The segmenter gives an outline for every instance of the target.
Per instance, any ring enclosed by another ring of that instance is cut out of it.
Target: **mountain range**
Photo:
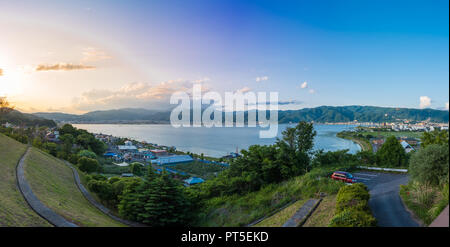
[[[449,111],[442,110],[428,109],[396,108],[352,105],[354,106],[323,106],[312,108],[306,108],[298,110],[293,110],[279,111],[278,114],[279,123],[284,123],[304,121],[311,121],[323,123],[349,122],[353,121],[366,122],[393,122],[406,119],[412,121],[423,121],[428,120],[432,122],[449,123]],[[121,109],[98,111],[94,111],[79,115],[54,112],[55,113],[47,113],[43,112],[33,113],[33,115],[43,118],[61,122],[82,123],[169,123],[170,119],[170,111],[159,111],[136,108],[125,108]],[[246,117],[249,112],[245,112]]]

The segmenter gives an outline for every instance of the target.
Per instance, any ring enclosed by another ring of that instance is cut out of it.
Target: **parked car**
[[[332,179],[339,180],[348,183],[356,183],[357,181],[353,176],[353,175],[347,172],[339,171],[335,171],[331,176]]]

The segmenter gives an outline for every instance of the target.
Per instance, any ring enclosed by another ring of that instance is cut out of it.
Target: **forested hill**
[[[367,106],[321,106],[314,108],[308,108],[297,110],[279,111],[279,123],[284,123],[304,121],[311,121],[323,123],[349,122],[356,120],[360,122],[393,122],[399,119],[406,119],[416,121],[428,120],[435,122],[448,123],[449,119],[449,112],[444,110],[424,109],[394,108]],[[140,122],[151,123],[169,123],[170,117],[170,112],[166,111],[160,112],[151,110],[126,108],[128,109],[122,109],[90,112],[82,115],[78,115],[59,113],[35,113],[35,115],[41,117],[57,121],[63,121],[77,123],[116,123],[123,122],[136,123]]]
[[[0,112],[0,124],[6,123],[6,122],[19,126],[43,126],[54,127],[57,125],[56,124],[52,119],[48,119],[33,115],[33,114],[22,113],[16,110],[11,110],[13,111]]]
[[[422,121],[428,119],[433,122],[442,122],[447,123],[449,120],[449,111],[429,109],[392,108],[368,106],[340,106],[336,107],[330,106],[322,106],[320,107],[297,110],[285,111],[279,112],[279,122],[281,123],[305,121],[326,122],[347,122],[356,120],[360,122],[393,122],[399,119],[406,119],[416,121]]]

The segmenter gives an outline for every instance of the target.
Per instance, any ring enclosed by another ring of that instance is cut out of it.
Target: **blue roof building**
[[[186,186],[188,186],[196,184],[202,183],[205,181],[201,178],[195,177],[191,177],[191,178],[184,180]]]

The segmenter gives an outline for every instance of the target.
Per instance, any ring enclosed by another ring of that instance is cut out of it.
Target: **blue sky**
[[[139,85],[141,90],[163,90],[175,80],[184,81],[206,80],[210,90],[222,92],[244,89],[255,91],[278,91],[281,100],[292,100],[303,103],[289,106],[293,108],[313,107],[323,105],[368,105],[418,108],[425,107],[444,109],[449,100],[449,1],[215,1],[69,1],[0,1],[0,6],[7,14],[0,18],[1,26],[12,34],[30,29],[37,30],[36,40],[50,44],[45,49],[54,47],[58,55],[45,63],[79,63],[71,52],[84,45],[95,50],[95,54],[101,53],[105,59],[92,61],[95,70],[40,74],[30,79],[41,88],[50,87],[64,91],[64,97],[58,98],[60,104],[50,101],[32,110],[58,110],[75,112],[124,106],[152,108],[159,104],[153,101],[105,98],[108,93],[118,95],[131,85]],[[18,105],[32,105],[39,97],[25,100],[27,93],[22,88],[16,96]],[[32,66],[40,62],[36,59],[28,62],[22,57],[14,64]],[[68,90],[61,86],[61,81],[69,81],[70,85],[81,84]],[[6,39],[1,46],[16,43],[14,38]],[[420,96],[428,99],[420,103]],[[40,33],[50,34],[39,38]],[[9,51],[21,48],[13,46]],[[44,50],[43,45],[35,49]],[[123,102],[134,102],[130,106]],[[257,82],[256,78],[265,78]],[[84,84],[78,81],[90,81]]]

